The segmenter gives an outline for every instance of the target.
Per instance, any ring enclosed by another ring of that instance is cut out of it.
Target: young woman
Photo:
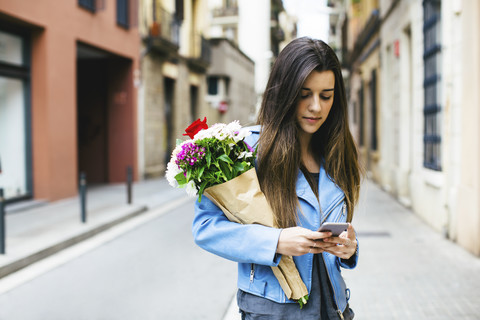
[[[225,258],[239,262],[237,302],[243,319],[353,319],[353,313],[348,305],[349,292],[340,273],[340,268],[354,268],[358,258],[358,245],[353,227],[350,223],[347,231],[334,238],[330,232],[318,232],[319,227],[325,222],[351,222],[359,194],[360,176],[356,148],[349,129],[345,91],[340,64],[333,50],[322,41],[308,38],[298,38],[287,45],[275,61],[264,95],[257,126],[251,128],[252,134],[247,141],[250,145],[258,145],[257,174],[263,192],[273,211],[277,228],[271,228],[259,225],[242,225],[228,221],[220,209],[204,196],[200,203],[196,202],[193,232],[196,243],[203,248]],[[309,301],[302,309],[293,301],[287,299],[270,267],[279,263],[282,254],[293,256],[298,270],[309,292]]]

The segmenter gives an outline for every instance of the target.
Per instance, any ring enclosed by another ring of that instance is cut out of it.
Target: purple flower
[[[254,152],[255,150],[250,146],[249,145],[249,144],[244,141],[243,140],[244,143],[247,147],[250,152]]]
[[[175,163],[180,167],[190,165],[188,166],[193,166],[199,161],[203,159],[205,154],[205,148],[197,146],[195,143],[191,142],[190,143],[186,143],[182,145],[181,151],[176,155],[176,159]]]

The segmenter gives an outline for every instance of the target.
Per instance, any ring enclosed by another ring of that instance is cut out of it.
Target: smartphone
[[[343,231],[346,231],[348,227],[348,223],[340,223],[324,222],[326,223],[322,224],[318,230],[320,232],[325,232],[329,231],[332,232],[332,236],[336,237],[340,235]]]

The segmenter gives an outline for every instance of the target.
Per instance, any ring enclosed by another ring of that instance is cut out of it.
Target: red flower
[[[185,129],[186,134],[182,134],[185,136],[188,135],[192,140],[196,134],[201,130],[209,128],[206,122],[207,121],[206,116],[203,121],[200,121],[200,119],[195,120],[194,122]]]

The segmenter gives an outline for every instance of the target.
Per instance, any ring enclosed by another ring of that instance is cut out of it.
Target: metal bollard
[[[5,230],[5,205],[4,192],[3,188],[0,188],[0,254],[5,254],[5,241],[6,237]]]
[[[132,203],[132,185],[133,175],[132,168],[131,166],[127,166],[127,203],[130,204]]]
[[[80,195],[81,216],[81,219],[82,223],[86,223],[87,219],[86,208],[86,185],[87,183],[86,178],[86,174],[83,172],[81,172],[80,175],[79,189]]]

